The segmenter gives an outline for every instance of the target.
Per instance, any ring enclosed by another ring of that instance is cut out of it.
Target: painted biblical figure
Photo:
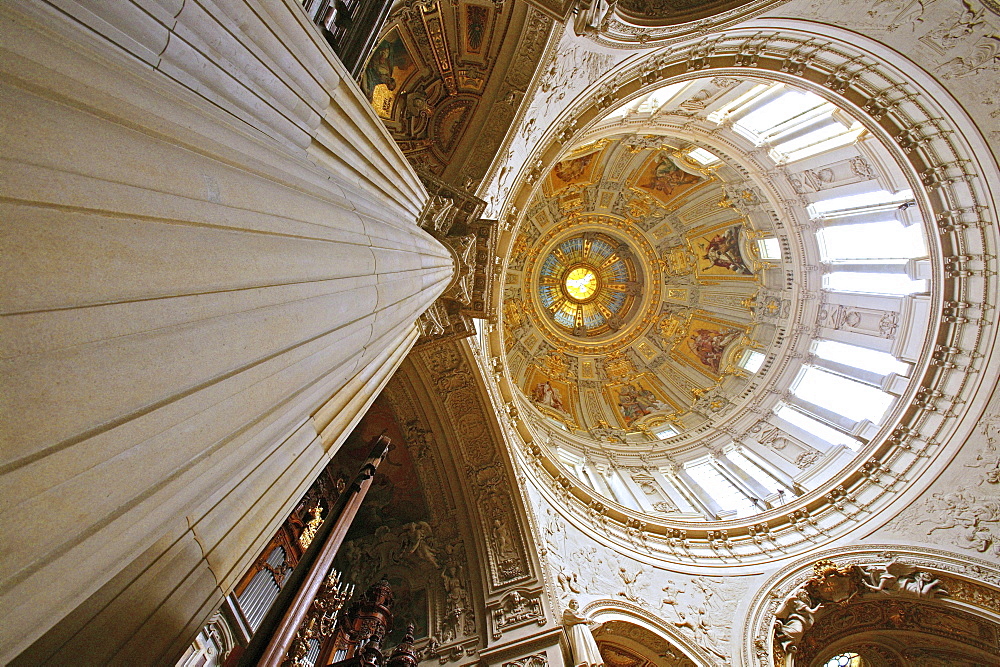
[[[567,412],[561,392],[547,380],[536,385],[532,392],[532,400],[536,403],[555,409],[562,412]]]
[[[677,167],[667,155],[660,154],[646,166],[636,185],[649,191],[660,200],[667,201],[698,184],[702,183],[704,179],[700,176],[689,173]]]
[[[631,384],[627,384],[619,390],[618,403],[625,421],[629,425],[638,419],[659,410],[667,410],[671,407],[659,400],[651,390]]]
[[[721,361],[727,345],[740,335],[740,331],[724,331],[700,328],[693,330],[688,340],[688,346],[697,358],[707,367],[717,374],[720,372]]]
[[[599,150],[588,154],[560,161],[553,167],[549,177],[549,184],[551,191],[555,192],[570,185],[583,182],[588,182],[601,154]]]
[[[362,73],[361,82],[362,88],[380,117],[391,119],[393,104],[405,81],[416,68],[398,31],[394,29],[384,37],[372,53]]]
[[[706,260],[707,264],[702,267],[703,272],[714,267],[742,275],[749,275],[753,273],[743,257],[739,243],[740,225],[734,225],[723,232],[715,234],[698,243],[702,252],[701,259]]]

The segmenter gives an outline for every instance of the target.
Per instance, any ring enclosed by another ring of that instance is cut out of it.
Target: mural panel
[[[642,373],[627,383],[606,387],[605,391],[621,425],[627,428],[639,419],[656,412],[672,411],[678,407],[671,403],[663,388],[651,373]]]
[[[361,86],[380,118],[389,119],[393,118],[397,99],[406,82],[418,69],[415,61],[404,42],[398,29],[394,28],[387,33],[373,51],[362,72]]]
[[[695,316],[689,321],[687,332],[673,348],[673,353],[690,365],[705,373],[715,376],[721,375],[722,364],[725,353],[730,344],[739,339],[744,330],[711,318]]]
[[[752,260],[746,256],[742,244],[744,235],[742,223],[734,224],[730,223],[698,234],[689,238],[692,249],[698,260],[697,271],[700,276],[751,277],[754,273]]]
[[[558,162],[553,168],[549,175],[549,192],[556,192],[570,185],[592,182],[594,169],[601,161],[601,151],[597,150],[592,152]]]
[[[679,168],[674,162],[670,156],[663,152],[654,153],[642,166],[635,181],[635,187],[651,195],[664,204],[669,202],[688,191],[712,180],[703,176],[693,174]]]
[[[576,396],[576,386],[567,381],[554,378],[545,374],[534,367],[529,375],[526,393],[535,404],[547,410],[554,411],[567,418],[577,422],[577,417],[575,407],[577,403]]]

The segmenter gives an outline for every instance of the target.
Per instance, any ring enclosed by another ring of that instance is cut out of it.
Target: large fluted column
[[[23,0],[0,5],[0,90],[5,126],[0,137],[2,234],[0,460],[0,607],[0,664],[20,654],[22,663],[131,664],[171,662],[264,544],[415,340],[414,320],[446,288],[454,268],[448,251],[414,224],[428,195],[337,59],[293,0],[119,0],[108,2]]]

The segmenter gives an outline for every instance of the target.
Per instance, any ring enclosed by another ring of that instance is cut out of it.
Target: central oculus
[[[566,274],[565,283],[565,288],[568,296],[572,299],[579,302],[584,302],[591,298],[597,291],[599,286],[598,278],[594,270],[588,266],[579,266],[571,270]]]
[[[541,265],[536,276],[536,294],[543,313],[560,331],[578,338],[592,338],[616,333],[629,321],[633,304],[642,296],[640,273],[637,268],[633,252],[625,242],[602,232],[591,231],[558,240],[542,257]]]

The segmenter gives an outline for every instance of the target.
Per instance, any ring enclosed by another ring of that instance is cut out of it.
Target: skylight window
[[[778,491],[781,487],[774,478],[767,474],[757,465],[741,452],[734,449],[725,452],[725,457],[771,493]]]
[[[667,439],[679,434],[679,431],[672,425],[667,424],[653,429],[654,435],[660,439]]]
[[[752,350],[745,350],[738,364],[742,368],[753,374],[757,373],[763,365],[766,355],[758,351]]]
[[[822,99],[811,93],[789,90],[743,118],[736,124],[758,135],[764,135],[770,130],[793,118],[824,104]]]
[[[837,211],[847,211],[853,209],[863,209],[867,207],[874,207],[883,205],[900,204],[912,200],[912,190],[903,190],[897,193],[893,193],[883,190],[868,192],[820,200],[810,204],[809,208],[813,218]]]
[[[652,112],[657,110],[677,93],[681,89],[690,84],[690,82],[680,82],[665,86],[651,93],[635,107],[637,112]]]
[[[793,425],[831,445],[844,445],[856,452],[860,443],[847,434],[832,427],[786,404],[780,404],[775,410],[775,415],[786,422]]]
[[[798,149],[788,151],[784,156],[784,162],[787,164],[832,151],[844,146],[852,144],[865,132],[864,126],[859,123],[854,123],[850,128],[846,128],[829,138],[810,144]]]
[[[774,236],[769,238],[761,239],[757,240],[758,253],[761,259],[766,260],[780,260],[782,257],[779,240]]]
[[[892,396],[878,389],[815,367],[807,367],[791,390],[794,394],[805,401],[821,406],[854,421],[869,420],[874,423],[879,422],[893,400]]]
[[[686,465],[686,470],[691,477],[725,512],[735,510],[740,517],[754,514],[759,511],[755,504],[729,480],[725,477],[711,461],[703,460],[703,461]]]
[[[903,274],[841,272],[827,274],[823,276],[823,287],[832,291],[899,295],[903,295],[927,292],[927,280],[913,280]]]
[[[822,259],[829,260],[917,258],[927,255],[927,249],[920,225],[905,227],[898,220],[890,219],[884,221],[869,223],[826,227],[816,233]],[[886,216],[891,217],[890,213],[886,211]]]
[[[805,147],[813,145],[844,133],[846,129],[840,122],[833,122],[822,126],[814,130],[796,138],[785,141],[779,140],[774,146],[774,150],[781,153],[788,154]]]
[[[706,117],[710,122],[720,123],[727,114],[743,105],[750,100],[756,98],[772,87],[767,84],[762,83],[755,86],[741,96],[726,104]],[[777,87],[783,87],[783,84],[777,84]]]
[[[906,375],[909,369],[909,365],[898,360],[890,354],[839,342],[831,341],[818,341],[814,346],[814,353],[824,359],[881,374],[895,373],[901,375]]]

